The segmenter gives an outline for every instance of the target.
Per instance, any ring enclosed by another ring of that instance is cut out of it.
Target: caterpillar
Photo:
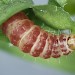
[[[3,32],[8,38],[13,45],[19,47],[23,52],[28,53],[33,56],[36,57],[41,57],[45,59],[50,58],[50,57],[57,58],[63,55],[67,55],[72,52],[75,48],[75,37],[74,35],[70,35],[64,34],[57,35],[50,33],[49,33],[42,29],[37,25],[33,24],[35,23],[30,20],[29,19],[25,14],[24,12],[20,12],[14,15],[5,22],[2,24],[2,30]]]

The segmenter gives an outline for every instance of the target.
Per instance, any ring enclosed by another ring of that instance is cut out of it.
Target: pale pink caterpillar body
[[[59,35],[55,35],[51,33],[49,33],[45,31],[38,26],[36,25],[30,20],[28,18],[23,12],[21,12],[16,14],[10,18],[5,22],[3,23],[2,28],[2,29],[4,33],[8,37],[12,44],[20,48],[23,52],[28,53],[33,56],[36,57],[41,57],[46,59],[51,57],[56,58],[57,58],[63,55],[67,55],[72,52],[72,49],[75,49],[75,43],[74,45],[75,41],[75,36],[71,35],[63,34]]]

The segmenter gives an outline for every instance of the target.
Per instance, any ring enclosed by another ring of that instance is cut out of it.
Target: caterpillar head
[[[71,35],[68,40],[68,45],[70,49],[75,50],[75,35]]]

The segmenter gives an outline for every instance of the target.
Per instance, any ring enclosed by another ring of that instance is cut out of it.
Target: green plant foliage
[[[18,12],[27,8],[28,8],[32,7],[33,3],[32,0],[8,0],[10,1],[6,0],[2,0],[1,2],[0,0],[0,25],[5,21],[11,16]]]
[[[71,29],[72,23],[72,19],[70,17],[69,13],[65,11],[64,10],[64,9],[55,5],[49,4],[50,5],[38,6],[34,7],[34,9],[33,9],[35,13],[36,17],[37,16],[45,22],[47,23],[45,24],[49,24],[48,25],[57,29]]]
[[[67,0],[67,5],[65,6],[65,10],[71,14],[71,15],[75,15],[75,0]]]
[[[63,7],[67,4],[67,0],[54,0],[62,7]]]
[[[55,34],[59,34],[58,30],[63,29],[72,29],[74,33],[75,30],[74,29],[75,22],[73,23],[71,19],[69,13],[68,13],[65,11],[64,10],[61,6],[63,6],[66,2],[66,0],[60,1],[62,0],[49,0],[49,4],[48,5],[40,6],[34,6],[33,2],[31,1],[33,0],[2,0],[2,1],[0,0],[0,24],[1,26],[3,22],[4,22],[10,17],[16,13],[23,10],[29,17],[30,19],[34,21],[36,25],[38,25],[43,29],[47,31]],[[57,59],[51,58],[48,60],[43,59],[38,57],[37,59],[36,57],[36,62],[42,64],[43,64],[49,67],[53,67],[65,70],[71,72],[75,72],[75,52],[71,53],[70,55],[66,56],[62,56],[62,57]],[[28,54],[23,53],[20,49],[19,51],[19,48],[16,47],[11,44],[6,36],[2,33],[1,28],[0,30],[0,50],[3,50],[10,53],[11,54],[13,54],[22,58],[26,60],[28,60],[34,62],[35,58],[31,56]],[[30,8],[32,9],[29,9]],[[73,24],[73,27],[72,25]]]

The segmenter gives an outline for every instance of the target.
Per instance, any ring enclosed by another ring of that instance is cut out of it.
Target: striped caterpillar
[[[49,33],[45,31],[38,26],[36,25],[30,20],[28,18],[25,14],[26,13],[20,12],[16,14],[10,18],[5,22],[3,23],[2,28],[3,33],[6,34],[7,38],[8,37],[12,44],[20,48],[23,52],[28,53],[33,56],[36,57],[40,56],[41,57],[45,59],[50,58],[50,57],[57,58],[63,55],[67,55],[72,52],[72,49],[75,49],[75,43],[74,45],[75,40],[75,36],[71,35],[64,34],[56,35],[55,35],[51,33]]]

